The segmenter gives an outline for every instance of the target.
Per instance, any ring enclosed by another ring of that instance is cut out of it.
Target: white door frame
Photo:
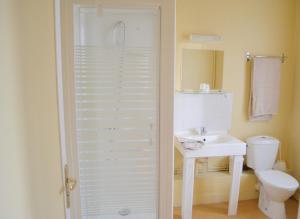
[[[173,219],[173,156],[174,152],[173,139],[173,107],[174,85],[175,53],[175,0],[104,0],[100,1],[92,0],[84,0],[89,4],[96,4],[94,3],[109,5],[119,5],[143,7],[155,6],[160,7],[161,13],[161,42],[160,46],[161,50],[160,57],[160,92],[159,111],[160,119],[159,123],[160,131],[159,135],[160,149],[159,153],[160,155],[160,178],[159,219]],[[58,100],[59,119],[60,129],[61,158],[62,176],[63,182],[65,178],[64,173],[64,167],[67,163],[67,142],[66,123],[64,94],[63,81],[64,77],[63,72],[63,65],[62,61],[63,57],[62,38],[61,7],[62,2],[67,0],[55,0],[55,19],[56,41],[56,66],[57,78]],[[71,217],[69,209],[65,208],[66,219],[71,219]]]

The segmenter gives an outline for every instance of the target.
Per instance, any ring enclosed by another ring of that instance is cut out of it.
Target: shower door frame
[[[70,163],[70,158],[77,157],[70,145],[74,144],[74,137],[68,129],[74,128],[74,124],[70,121],[75,114],[75,109],[70,99],[74,94],[64,87],[64,81],[75,81],[69,76],[72,75],[73,58],[72,47],[73,29],[68,29],[72,26],[73,18],[73,11],[64,11],[64,9],[69,7],[76,3],[91,5],[100,4],[106,7],[127,8],[156,8],[160,10],[160,42],[159,87],[159,182],[159,201],[158,205],[159,213],[159,219],[173,219],[173,156],[174,152],[173,139],[173,110],[175,55],[175,0],[104,0],[100,1],[90,0],[55,0],[55,18],[56,40],[56,63],[58,103],[60,130],[61,158],[62,182],[65,182],[65,165],[69,166],[70,175],[78,179],[78,170],[76,165],[72,166],[72,160]],[[80,215],[80,211],[74,212],[67,208],[65,195],[65,215],[67,219],[77,219],[75,215]],[[71,193],[72,203],[79,203],[79,192]],[[75,207],[80,210],[80,205]]]

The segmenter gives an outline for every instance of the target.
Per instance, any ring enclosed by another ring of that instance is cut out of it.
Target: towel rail
[[[283,64],[288,57],[287,57],[283,52],[281,56],[264,56],[260,55],[256,56],[251,55],[251,54],[250,52],[246,52],[246,59],[248,63],[250,61],[254,58],[281,58],[281,61]]]

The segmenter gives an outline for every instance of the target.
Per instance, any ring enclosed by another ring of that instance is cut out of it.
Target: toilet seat
[[[259,171],[257,174],[258,177],[263,184],[266,184],[277,188],[289,190],[294,190],[298,188],[299,184],[297,180],[293,177],[281,171],[275,170],[265,170],[263,171]]]

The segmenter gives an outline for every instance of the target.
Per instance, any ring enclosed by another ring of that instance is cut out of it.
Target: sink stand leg
[[[244,159],[243,156],[233,156],[231,162],[231,168],[232,180],[230,193],[229,202],[228,215],[232,216],[237,214],[237,210],[239,194],[240,186],[240,179],[242,174],[243,162]]]
[[[182,206],[181,211],[182,219],[192,219],[192,214],[193,198],[194,178],[195,158],[184,158],[183,171],[183,177],[182,196]]]

